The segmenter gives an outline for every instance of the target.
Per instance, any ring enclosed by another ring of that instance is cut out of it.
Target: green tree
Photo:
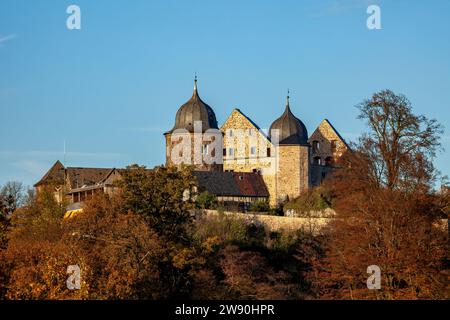
[[[268,201],[256,201],[250,204],[248,211],[253,212],[268,212],[270,211],[270,207]]]
[[[207,191],[204,191],[197,195],[195,202],[197,208],[204,209],[212,209],[214,204],[216,204],[217,200],[215,196],[211,194]]]
[[[143,166],[133,165],[122,171],[122,178],[119,183],[125,203],[125,208],[143,216],[146,218],[151,228],[158,232],[159,235],[172,240],[188,240],[186,231],[192,221],[192,216],[190,211],[194,206],[193,198],[196,183],[191,171],[187,168],[179,169],[171,167],[157,167],[153,169],[147,169]]]

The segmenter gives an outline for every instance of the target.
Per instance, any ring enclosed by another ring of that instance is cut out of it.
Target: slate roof
[[[241,172],[218,172],[196,171],[192,174],[197,178],[200,190],[205,190],[217,196],[231,196],[254,197],[268,197],[269,193],[261,175],[257,173]]]
[[[199,190],[206,190],[210,193],[219,196],[264,197],[269,197],[269,193],[261,175],[259,173],[243,172],[226,172],[194,171],[193,174],[196,178],[199,185]],[[65,168],[58,160],[52,167],[35,186],[55,181],[64,182],[64,169],[70,184],[70,188],[75,192],[79,189],[88,190],[104,182],[107,177],[117,169],[119,173],[127,169],[101,168],[91,168],[71,167]]]
[[[69,181],[71,188],[78,188],[78,187],[94,185],[94,184],[101,183],[109,174],[113,169],[111,168],[92,168],[70,167],[65,168],[63,164],[59,161],[56,162],[47,173],[43,176],[41,180],[36,183],[35,186],[36,187],[43,184],[50,184],[52,183],[63,184],[65,176]]]
[[[301,120],[294,116],[290,109],[289,100],[288,101],[284,113],[277,119],[273,122],[268,133],[271,134],[273,130],[279,130],[279,144],[296,145],[304,145],[308,144],[308,135],[306,127]]]
[[[67,177],[69,180],[71,188],[78,188],[84,186],[88,186],[100,183],[104,180],[104,178],[114,169],[110,168],[90,168],[72,167],[68,167],[66,171]]]
[[[64,172],[65,168],[59,160],[55,162],[55,163],[43,177],[34,185],[35,187],[39,186],[43,184],[49,184],[53,183],[62,184],[64,180]]]
[[[180,107],[176,114],[175,124],[173,128],[167,133],[171,133],[177,129],[185,129],[190,132],[194,132],[194,122],[199,121],[202,123],[202,131],[204,132],[209,129],[218,129],[218,126],[215,114],[212,108],[203,101],[198,94],[197,87],[197,80],[195,80],[194,91],[192,96],[189,101],[188,101]]]

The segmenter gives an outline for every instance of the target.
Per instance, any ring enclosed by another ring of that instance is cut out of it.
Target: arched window
[[[319,141],[315,141],[317,140],[313,141],[313,152],[318,152],[320,149],[320,145]]]

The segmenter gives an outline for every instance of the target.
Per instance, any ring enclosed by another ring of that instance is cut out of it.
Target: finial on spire
[[[287,93],[287,97],[286,106],[289,107],[289,101],[290,95],[289,97],[290,91],[288,88]]]
[[[194,90],[197,91],[197,72],[195,72],[194,85]]]

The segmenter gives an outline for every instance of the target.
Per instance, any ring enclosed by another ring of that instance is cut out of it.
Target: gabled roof
[[[62,184],[64,183],[64,172],[65,168],[63,164],[58,160],[55,163],[48,171],[34,186],[36,187],[45,184],[49,184],[53,183]]]
[[[266,133],[262,131],[260,127],[249,117],[242,112],[239,108],[234,108],[231,113],[222,125],[220,129],[221,129],[222,131],[223,127],[232,116],[235,111],[237,113],[244,118],[259,132],[269,141],[271,141],[270,140],[266,134]]]
[[[71,167],[65,168],[60,161],[56,161],[54,165],[50,169],[34,186],[36,187],[44,184],[48,185],[54,183],[59,185],[63,185],[66,178],[71,188],[78,188],[84,186],[89,186],[100,183],[114,170],[111,168],[91,168]]]
[[[194,171],[193,174],[197,179],[199,185],[200,191],[205,190],[212,194],[219,196],[264,197],[268,197],[269,193],[261,175],[257,173],[239,172],[218,172],[198,171]]]
[[[320,127],[324,124],[328,125],[332,130],[337,137],[342,141],[349,150],[351,150],[350,147],[345,140],[339,133],[335,127],[333,126],[329,120],[325,118],[319,125],[313,133],[309,138],[310,140],[312,136],[313,136],[316,131],[320,130]]]
[[[66,171],[66,175],[71,188],[78,188],[84,186],[88,186],[100,183],[104,180],[113,169],[111,168],[89,168],[73,167],[69,167]]]

